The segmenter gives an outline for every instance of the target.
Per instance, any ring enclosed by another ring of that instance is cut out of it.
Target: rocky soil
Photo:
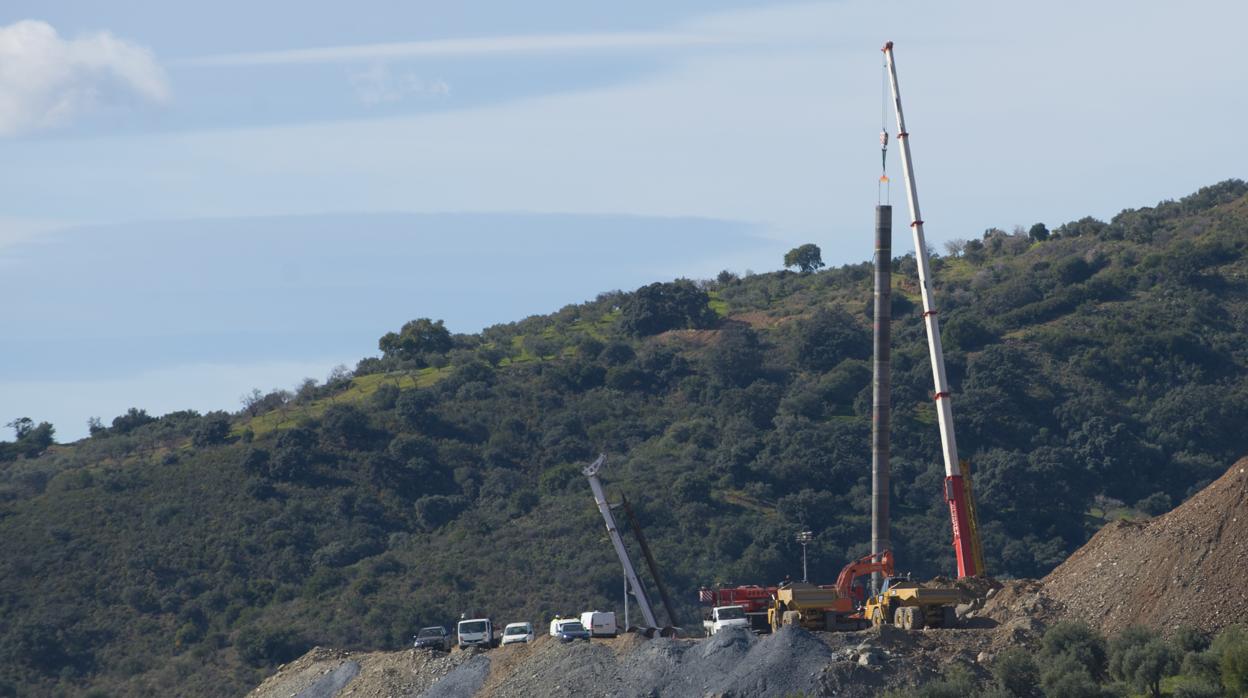
[[[1119,522],[1108,525],[1043,580],[1044,594],[1065,604],[1068,615],[1099,627],[1103,632],[1114,632],[1132,624],[1147,624],[1168,633],[1186,624],[1209,632],[1248,618],[1248,459],[1242,459],[1216,481],[1167,514],[1144,522]]]

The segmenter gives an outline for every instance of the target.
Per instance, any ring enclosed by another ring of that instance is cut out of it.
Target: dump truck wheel
[[[902,607],[895,612],[895,624],[905,630],[910,630],[912,625],[911,620],[910,607]]]
[[[945,606],[941,608],[942,614],[942,627],[947,628],[954,628],[957,624],[957,616],[955,608],[951,606]]]
[[[926,627],[926,609],[922,607],[911,607],[911,629],[916,630],[920,630]]]
[[[878,628],[883,625],[883,615],[880,608],[878,606],[872,610],[871,619],[870,618],[872,627]]]

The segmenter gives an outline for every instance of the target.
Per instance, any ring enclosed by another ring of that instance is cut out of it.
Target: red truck
[[[762,633],[770,632],[771,628],[768,621],[768,607],[778,588],[753,585],[746,586],[708,588],[704,587],[699,590],[699,602],[703,609],[704,621],[709,619],[714,608],[729,606],[741,606],[744,610],[752,630]]]

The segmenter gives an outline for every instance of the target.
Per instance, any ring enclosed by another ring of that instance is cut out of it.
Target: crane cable
[[[887,153],[888,143],[887,120],[887,102],[889,89],[887,71],[887,59],[883,58],[881,66],[882,85],[881,98],[881,129],[880,134],[881,156],[881,173],[877,185],[877,203],[891,203],[891,182],[887,174]]]

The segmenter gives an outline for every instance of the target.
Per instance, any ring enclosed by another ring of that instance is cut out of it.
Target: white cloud
[[[23,20],[0,28],[0,136],[9,136],[66,125],[78,116],[101,107],[135,100],[160,103],[169,99],[169,89],[165,75],[149,50],[118,38],[106,32],[69,40],[60,37],[54,27],[43,21]]]
[[[450,92],[449,84],[440,79],[424,79],[411,72],[395,74],[386,64],[378,62],[363,70],[350,73],[349,78],[358,98],[364,105],[369,106],[398,102],[410,97],[438,98],[447,96]]]
[[[716,38],[698,34],[661,33],[602,33],[504,36],[353,45],[206,56],[179,62],[191,66],[243,66],[350,62],[426,57],[471,56],[505,54],[648,49],[705,45],[720,42]]]

